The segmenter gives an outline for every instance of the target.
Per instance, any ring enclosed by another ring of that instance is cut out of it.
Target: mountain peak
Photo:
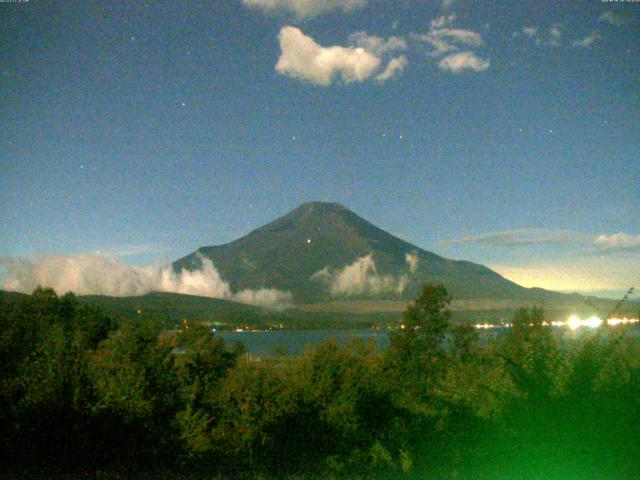
[[[305,202],[299,205],[294,211],[300,209],[319,208],[339,210],[340,209],[344,210],[348,209],[341,204],[336,202],[316,201],[308,201],[310,202]]]
[[[338,203],[333,202],[315,201],[311,201],[303,203],[290,212],[290,214],[297,214],[301,213],[306,214],[317,214],[340,213],[350,212],[350,210]]]
[[[312,235],[319,232],[328,233],[337,229],[343,232],[365,226],[374,227],[353,212],[339,203],[313,201],[304,203],[283,216],[251,232],[248,236],[262,235],[277,231],[281,234],[286,231],[295,236],[302,235]]]
[[[372,298],[414,298],[423,282],[436,280],[444,282],[457,297],[481,297],[489,295],[508,297],[521,292],[521,288],[485,267],[467,262],[449,260],[415,246],[379,228],[342,205],[331,202],[312,201],[304,203],[288,213],[236,240],[224,245],[204,247],[172,264],[177,272],[184,268],[192,270],[201,268],[201,256],[210,259],[233,290],[272,288],[291,292],[296,302],[302,303],[336,296],[356,296]]]

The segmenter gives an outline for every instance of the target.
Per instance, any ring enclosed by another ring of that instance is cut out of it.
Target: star
[[[183,107],[187,106],[186,105],[186,102],[182,102],[181,105]]]

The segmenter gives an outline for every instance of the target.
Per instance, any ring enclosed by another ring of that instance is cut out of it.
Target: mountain
[[[275,314],[270,311],[257,307],[227,300],[165,292],[153,292],[142,296],[124,297],[116,297],[97,295],[78,296],[78,300],[83,303],[97,305],[106,313],[115,318],[153,318],[177,323],[184,319],[192,321],[212,323],[245,324],[253,325],[270,320]]]
[[[268,328],[305,330],[350,329],[368,328],[373,324],[383,325],[401,321],[401,312],[361,312],[309,311],[292,308],[284,310],[274,310],[221,299],[166,292],[153,292],[142,296],[116,297],[101,295],[92,295],[76,296],[80,303],[99,307],[106,314],[116,321],[126,320],[141,321],[153,320],[161,322],[168,328],[184,320],[216,326],[220,330],[229,330],[241,327],[264,330]],[[31,294],[0,290],[0,318],[5,308],[12,309],[14,305],[29,299]]]
[[[205,246],[173,263],[174,271],[201,269],[203,259],[210,259],[234,291],[245,289],[273,288],[292,292],[295,303],[319,302],[334,299],[410,299],[415,297],[422,283],[429,281],[442,281],[456,298],[504,298],[530,300],[541,300],[561,295],[540,289],[526,289],[506,279],[485,266],[466,261],[451,260],[413,245],[375,226],[343,206],[335,203],[311,202],[302,205],[280,218],[232,242],[217,246]]]
[[[29,296],[28,294],[18,292],[10,291],[0,290],[0,303],[11,304],[17,303],[23,300]]]

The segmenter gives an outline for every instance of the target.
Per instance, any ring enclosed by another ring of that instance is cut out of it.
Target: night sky
[[[0,4],[0,108],[3,131],[0,140],[0,257],[87,253],[113,256],[134,265],[173,260],[202,246],[228,242],[310,200],[339,202],[385,230],[443,256],[480,262],[524,285],[613,296],[640,282],[640,3],[604,3],[599,0],[550,1],[302,0],[119,1],[34,1]]]

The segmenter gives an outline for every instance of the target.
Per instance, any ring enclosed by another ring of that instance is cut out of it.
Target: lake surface
[[[298,355],[303,353],[307,350],[329,340],[334,340],[340,345],[345,345],[355,340],[360,340],[364,342],[374,342],[377,348],[384,349],[388,346],[389,342],[386,330],[362,329],[355,330],[330,330],[308,331],[287,330],[228,332],[218,332],[216,335],[222,338],[229,345],[239,341],[244,343],[251,354],[261,358],[272,356],[278,349],[289,355]]]
[[[388,330],[360,329],[354,330],[313,330],[309,331],[289,330],[226,332],[217,332],[216,335],[222,338],[230,346],[236,342],[243,342],[246,346],[249,353],[256,357],[263,358],[275,356],[277,349],[288,355],[299,355],[323,342],[334,339],[339,345],[345,345],[355,340],[366,342],[373,342],[378,349],[384,349],[389,346]],[[480,343],[494,339],[509,330],[504,328],[497,328],[488,330],[483,329],[478,332]],[[582,328],[575,332],[562,327],[552,327],[556,335],[572,337],[595,332],[593,329]],[[627,335],[640,336],[640,328],[636,326],[626,329]]]

